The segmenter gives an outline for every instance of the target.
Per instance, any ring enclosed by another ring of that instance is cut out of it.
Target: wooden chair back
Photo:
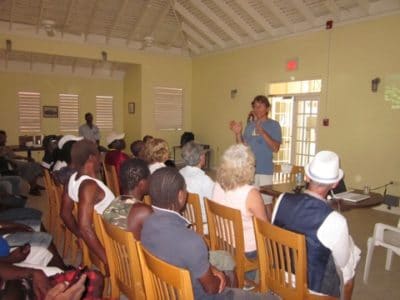
[[[104,264],[100,258],[96,255],[90,251],[87,245],[84,240],[81,240],[82,252],[82,258],[83,264],[89,266],[89,267],[93,265],[97,267],[103,275],[106,274],[106,268]],[[103,235],[101,231],[98,218],[96,218],[97,214],[95,211],[93,214],[93,222],[94,230],[100,242],[103,244]],[[78,203],[74,201],[74,205],[73,214],[76,220],[78,220]],[[97,232],[96,230],[97,227]]]
[[[192,285],[189,271],[167,263],[153,255],[138,243],[138,250],[143,277],[144,286],[146,295],[146,299],[153,300],[160,299],[167,300],[171,299],[193,300],[194,298]]]
[[[55,212],[54,199],[55,195],[54,194],[54,183],[51,177],[50,173],[48,169],[44,169],[44,182],[48,197],[48,218],[46,223],[46,227],[49,232],[53,235],[55,234],[54,227],[55,229],[55,224],[54,224],[57,212],[56,210]]]
[[[287,173],[283,172],[282,167],[283,166],[279,164],[275,164],[274,166],[273,181],[274,184],[284,183],[291,182],[295,182],[297,173],[301,173],[304,177],[304,167],[300,166],[292,166],[291,172]]]
[[[256,260],[247,259],[245,255],[244,244],[244,233],[241,215],[240,211],[229,207],[218,204],[208,199],[205,199],[205,203],[209,230],[210,246],[210,250],[224,250],[230,253],[235,260],[236,266],[236,271],[238,280],[238,284],[241,289],[244,286],[245,272],[257,269],[258,267],[258,261]]]
[[[202,217],[200,199],[199,200],[199,195],[194,193],[188,193],[188,195],[185,209],[182,213],[184,217],[190,221],[192,225],[192,229],[201,235],[203,235],[204,234]]]
[[[304,235],[298,234],[278,227],[269,223],[253,218],[259,259],[260,275],[260,292],[264,293],[270,290],[277,294],[283,299],[306,299],[307,291],[307,277],[306,252],[305,239]]]
[[[106,183],[107,185],[114,194],[116,197],[120,195],[120,190],[118,174],[117,173],[114,165],[109,165],[104,162],[102,163],[104,171]]]
[[[148,205],[150,206],[152,205],[152,201],[150,195],[145,195],[143,198],[143,202]]]
[[[113,225],[102,219],[102,224],[105,236],[104,241],[104,245],[109,266],[113,266],[113,272],[110,268],[111,282],[111,299],[119,299],[121,292],[129,298],[127,299],[146,299],[145,295],[142,275],[137,247],[137,242],[134,238],[132,233],[123,230],[117,226]]]

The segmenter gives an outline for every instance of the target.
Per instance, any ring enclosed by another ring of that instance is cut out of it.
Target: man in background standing
[[[99,145],[100,141],[100,132],[98,127],[94,124],[93,123],[93,117],[92,113],[89,112],[85,114],[85,117],[86,123],[81,125],[79,128],[79,135],[84,137],[84,138],[92,141],[98,144],[96,145]]]

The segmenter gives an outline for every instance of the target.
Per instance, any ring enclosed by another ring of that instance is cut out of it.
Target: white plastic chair
[[[375,224],[373,237],[369,237],[367,243],[367,253],[364,274],[364,278],[363,276],[364,283],[367,283],[373,252],[375,246],[381,246],[387,248],[387,253],[385,269],[388,271],[390,270],[392,260],[393,252],[400,256],[400,219],[399,221],[398,227],[396,227],[380,223]]]

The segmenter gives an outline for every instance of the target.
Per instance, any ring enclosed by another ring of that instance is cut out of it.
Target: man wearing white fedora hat
[[[308,287],[311,293],[323,294],[337,297],[341,295],[343,299],[351,299],[354,282],[355,269],[360,258],[361,251],[354,243],[349,233],[346,219],[339,213],[333,210],[326,199],[329,191],[337,186],[344,174],[339,167],[339,158],[337,154],[331,151],[320,151],[305,168],[306,178],[309,184],[305,193],[297,194],[284,193],[278,199],[274,208],[272,219],[273,224],[288,230],[303,234],[306,238],[307,255]],[[344,284],[343,293],[341,293],[341,284]]]

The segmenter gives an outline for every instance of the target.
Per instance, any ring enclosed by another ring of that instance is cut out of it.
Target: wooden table
[[[32,158],[32,151],[43,151],[44,149],[43,145],[37,146],[38,145],[30,147],[19,145],[10,145],[12,146],[8,146],[15,152],[26,152],[28,158]]]
[[[353,209],[366,208],[376,206],[382,204],[384,199],[382,195],[378,193],[370,192],[369,194],[369,198],[358,202],[354,202],[348,201],[341,199],[333,199],[329,202],[333,208],[339,211],[347,211]],[[300,193],[304,190],[304,186],[299,187],[298,188],[294,182],[290,182],[286,183],[275,184],[262,186],[260,188],[260,192],[274,197],[278,197],[282,193],[288,192],[291,193]],[[362,194],[362,190],[354,190],[354,192]]]

